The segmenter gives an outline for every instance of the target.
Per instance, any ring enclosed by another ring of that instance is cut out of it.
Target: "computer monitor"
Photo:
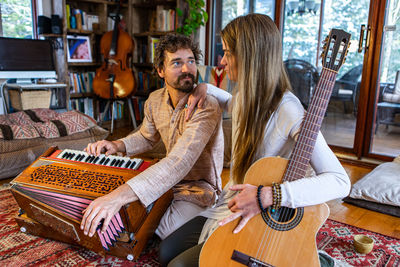
[[[48,40],[20,39],[14,38],[8,38],[0,37],[0,79],[16,79],[20,82],[31,82],[32,79],[53,79],[57,78],[53,58],[53,51],[51,42]]]

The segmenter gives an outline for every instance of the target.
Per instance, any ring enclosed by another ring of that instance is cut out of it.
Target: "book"
[[[156,31],[165,31],[165,13],[164,6],[162,5],[157,5],[156,10]]]
[[[70,18],[71,15],[70,10],[70,5],[68,4],[66,4],[66,16],[67,28],[70,29],[71,29]]]
[[[153,37],[149,37],[149,57],[148,62],[152,63],[154,62],[155,50],[159,41],[159,38]]]

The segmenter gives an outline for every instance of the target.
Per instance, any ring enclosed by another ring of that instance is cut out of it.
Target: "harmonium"
[[[154,163],[156,161],[146,161],[125,157],[100,155],[99,157],[92,156],[83,151],[67,150],[60,150],[56,147],[51,147],[25,170],[13,180],[11,190],[20,208],[20,213],[15,217],[21,231],[42,237],[82,246],[103,256],[107,254],[130,260],[137,259],[157,227],[160,220],[172,199],[172,191],[170,190],[146,208],[138,200],[126,205],[113,217],[106,231],[102,234],[98,226],[97,233],[91,237],[84,234],[80,227],[83,211],[93,200],[112,191]]]

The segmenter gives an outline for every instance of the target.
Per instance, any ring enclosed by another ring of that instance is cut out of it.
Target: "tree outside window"
[[[33,30],[32,9],[32,5],[31,0],[0,0],[0,36],[4,37],[23,38],[33,38]]]
[[[397,71],[400,70],[400,39],[399,35],[400,23],[400,1],[395,1],[391,0],[388,5],[386,12],[386,21],[384,29],[384,36],[383,38],[384,48],[382,51],[382,57],[383,59],[381,65],[381,82],[388,83],[394,83]]]

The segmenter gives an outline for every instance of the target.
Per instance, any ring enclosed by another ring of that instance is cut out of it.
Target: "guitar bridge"
[[[274,267],[273,265],[266,263],[254,258],[247,255],[243,253],[236,250],[234,250],[231,258],[232,260],[247,266],[252,267],[257,267],[261,266],[268,267]]]

